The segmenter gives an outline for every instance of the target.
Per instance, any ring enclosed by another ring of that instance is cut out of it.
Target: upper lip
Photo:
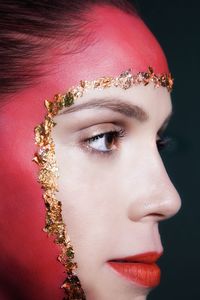
[[[159,252],[161,253],[150,251],[152,252],[147,252],[139,254],[138,254],[131,256],[127,256],[127,257],[112,259],[108,261],[111,262],[128,262],[132,263],[136,262],[141,263],[148,263],[146,264],[154,263],[160,258],[163,253],[164,252]]]

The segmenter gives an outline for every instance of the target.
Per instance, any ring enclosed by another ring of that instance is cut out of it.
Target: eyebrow
[[[135,119],[141,122],[147,121],[149,118],[148,114],[140,107],[136,105],[129,103],[126,102],[116,97],[115,98],[107,97],[102,99],[98,98],[94,98],[88,101],[68,108],[64,111],[59,113],[59,115],[68,114],[86,109],[93,109],[98,108],[107,109],[112,111],[117,112],[127,117]],[[158,133],[161,134],[166,128],[172,115],[172,110],[171,113],[167,116],[159,130]]]

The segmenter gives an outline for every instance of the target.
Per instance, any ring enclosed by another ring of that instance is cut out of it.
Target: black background
[[[200,160],[199,156],[200,142],[199,126],[200,102],[200,64],[199,60],[200,52],[200,1],[180,1],[138,0],[133,2],[136,6],[143,19],[159,41],[167,57],[170,69],[175,79],[174,89],[172,96],[174,111],[173,117],[167,131],[167,135],[171,136],[174,140],[171,147],[166,151],[162,155],[169,174],[182,199],[182,208],[177,216],[169,220],[165,221],[160,224],[160,229],[164,251],[164,255],[160,260],[160,264],[162,271],[162,278],[160,286],[151,292],[148,299],[158,300],[192,300],[200,299],[200,204],[199,189],[200,185],[199,178]]]

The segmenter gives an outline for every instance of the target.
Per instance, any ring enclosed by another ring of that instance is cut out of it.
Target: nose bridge
[[[163,163],[159,154],[157,153],[151,156],[150,155],[145,158],[142,164],[142,177],[141,175],[137,177],[136,189],[137,191],[136,198],[134,195],[134,190],[132,193],[129,209],[129,218],[135,221],[151,217],[157,220],[161,220],[166,219],[171,217],[177,213],[181,206],[181,202],[180,197],[176,189],[172,183],[167,173]]]

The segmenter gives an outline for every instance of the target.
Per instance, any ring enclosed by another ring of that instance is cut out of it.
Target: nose
[[[181,206],[181,200],[179,195],[177,191],[171,181],[167,173],[163,163],[159,155],[155,155],[157,156],[153,159],[149,157],[142,164],[143,167],[140,176],[137,176],[137,180],[134,183],[135,189],[133,189],[133,183],[131,189],[131,194],[129,195],[129,199],[128,216],[130,220],[135,221],[145,221],[149,220],[154,221],[159,221],[167,219],[175,215],[179,210]]]

